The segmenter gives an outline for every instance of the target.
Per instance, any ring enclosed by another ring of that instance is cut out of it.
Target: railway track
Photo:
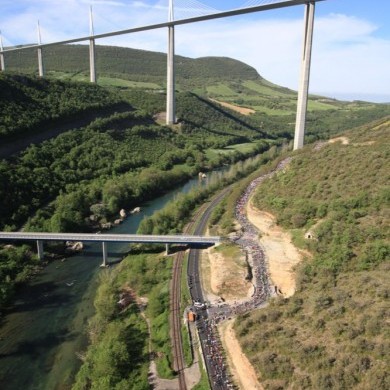
[[[171,290],[171,316],[172,342],[174,358],[174,368],[178,375],[179,386],[179,390],[187,390],[187,387],[185,379],[185,371],[184,373],[185,366],[181,326],[182,313],[181,310],[181,279],[183,264],[185,256],[185,251],[181,251],[175,255],[174,261]],[[196,214],[193,220],[186,227],[184,233],[188,233],[192,230],[194,223],[201,213],[202,207]]]
[[[184,371],[185,367],[181,328],[181,317],[182,317],[180,308],[181,294],[181,276],[184,259],[184,252],[182,251],[175,255],[173,271],[171,295],[171,319],[172,339],[174,358],[174,368],[178,374],[179,386],[179,390],[187,390]]]

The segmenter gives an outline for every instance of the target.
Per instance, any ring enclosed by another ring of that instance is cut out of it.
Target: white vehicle
[[[207,306],[203,303],[198,301],[194,301],[194,306],[198,308],[204,308]]]

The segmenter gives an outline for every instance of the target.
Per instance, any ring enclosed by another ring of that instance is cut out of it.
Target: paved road
[[[214,390],[230,389],[231,383],[227,369],[225,366],[222,350],[223,350],[214,327],[212,327],[211,322],[208,317],[208,311],[205,307],[201,308],[194,305],[192,309],[196,312],[197,318],[197,325],[199,337],[209,378],[210,387]],[[188,281],[190,289],[191,297],[194,302],[205,302],[203,295],[199,274],[199,250],[192,249],[189,254],[188,263]],[[194,234],[201,234],[205,229],[212,212],[216,206],[226,195],[230,190],[230,186],[215,197],[207,207],[200,220]]]
[[[204,302],[199,276],[198,251],[191,250],[189,258],[188,277],[192,299],[194,303],[193,308],[197,315],[197,326],[209,377],[210,385],[213,390],[222,390],[234,388],[226,365],[223,350],[216,325],[220,322],[230,317],[245,313],[262,306],[270,295],[270,289],[264,252],[258,241],[259,231],[246,219],[245,206],[253,192],[260,183],[284,168],[292,160],[286,157],[274,170],[255,179],[250,183],[236,203],[235,210],[235,216],[241,226],[241,235],[236,241],[249,257],[253,275],[254,293],[251,298],[238,302],[233,305],[228,305],[222,302],[211,307],[203,307],[199,304],[195,305],[196,301]],[[204,216],[204,228],[212,210],[222,197],[214,200],[208,208]],[[204,230],[196,230],[197,235]],[[229,188],[224,191],[225,195]]]

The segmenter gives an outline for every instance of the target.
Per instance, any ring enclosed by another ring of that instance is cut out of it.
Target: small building
[[[309,230],[309,231],[306,232],[304,236],[304,238],[309,240],[313,240],[317,239],[315,234],[314,233],[314,232]]]
[[[195,322],[196,320],[196,314],[194,312],[190,311],[188,313],[188,320],[191,322]]]

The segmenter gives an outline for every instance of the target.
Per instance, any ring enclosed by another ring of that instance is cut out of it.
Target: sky
[[[344,100],[365,100],[379,102],[390,102],[390,21],[390,0],[324,0],[316,3],[310,86],[310,92]],[[261,76],[274,83],[297,90],[300,72],[300,59],[302,54],[304,5],[295,6],[175,27],[175,54],[193,58],[208,56],[221,56],[234,58],[254,67]],[[0,27],[4,46],[32,43],[37,43],[37,20],[40,24],[42,42],[47,43],[89,35],[89,9],[92,4],[95,34],[119,30],[168,21],[168,0],[0,0]],[[209,13],[214,9],[219,11],[266,3],[276,0],[201,0],[174,0],[174,18],[179,19]],[[149,31],[98,40],[97,44],[121,46],[163,52],[167,50],[167,29]]]

